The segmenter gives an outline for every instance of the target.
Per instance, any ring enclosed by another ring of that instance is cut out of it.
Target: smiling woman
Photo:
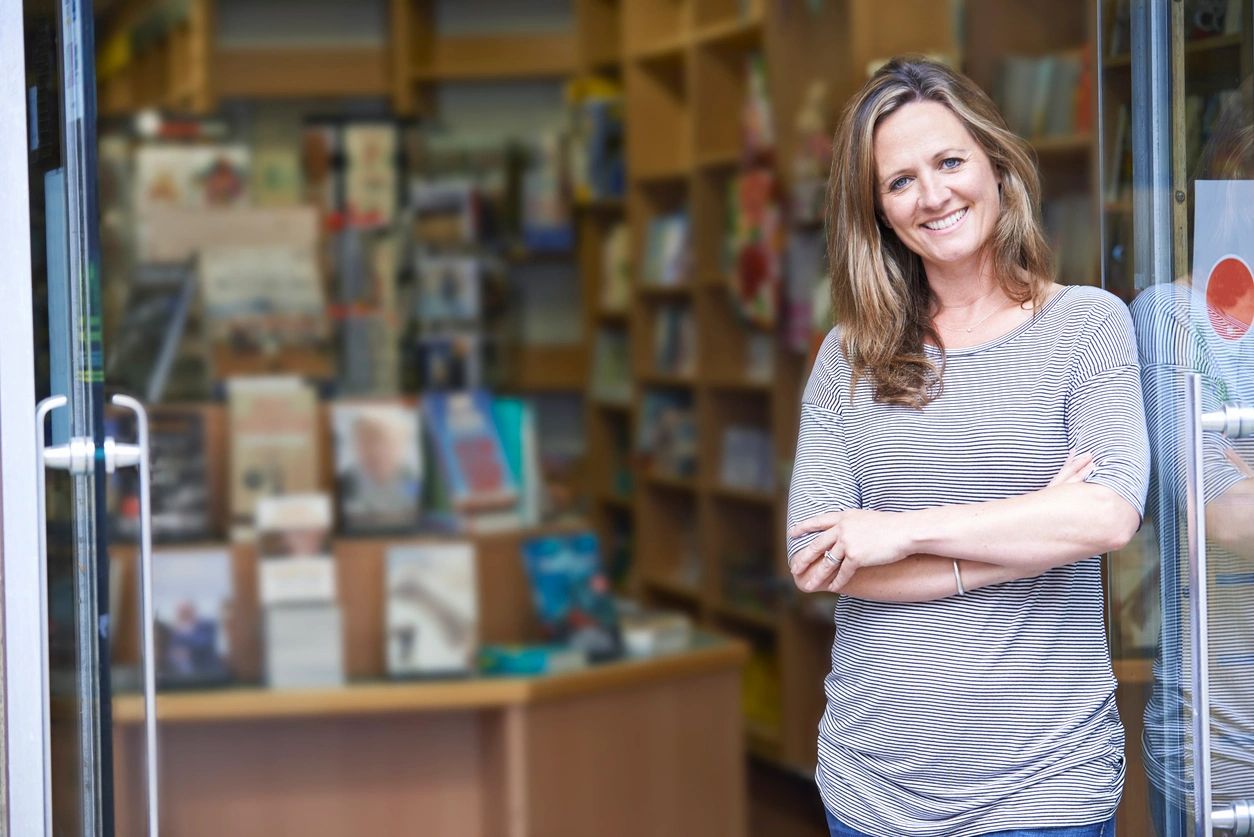
[[[833,835],[1017,834],[1022,830],[1071,826],[1068,835],[1108,835],[1123,786],[1123,741],[1105,635],[1099,554],[1123,546],[1138,528],[1148,481],[1148,449],[1131,320],[1122,302],[1097,288],[1056,286],[1038,217],[1039,179],[1027,144],[1010,132],[987,96],[966,78],[934,62],[898,58],[880,70],[846,108],[834,144],[847,151],[832,168],[828,213],[832,291],[838,323],[820,349],[804,395],[789,505],[789,560],[798,588],[840,592],[817,775]]]

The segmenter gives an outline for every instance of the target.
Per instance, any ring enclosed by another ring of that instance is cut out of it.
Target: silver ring
[[[830,550],[825,550],[823,554],[824,559],[832,565],[837,566],[843,561],[843,556],[839,557],[833,556]]]

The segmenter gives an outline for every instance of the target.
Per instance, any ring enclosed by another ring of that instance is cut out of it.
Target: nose
[[[926,210],[938,209],[943,206],[949,197],[950,191],[937,176],[931,173],[927,173],[919,177],[917,182],[919,187],[917,191],[919,208]]]

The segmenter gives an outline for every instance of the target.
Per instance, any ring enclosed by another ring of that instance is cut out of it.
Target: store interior
[[[799,594],[785,570],[783,524],[800,395],[811,355],[833,321],[824,274],[824,197],[832,131],[842,105],[881,61],[904,52],[922,53],[961,68],[996,98],[1012,127],[1031,140],[1043,172],[1045,221],[1064,282],[1103,285],[1130,301],[1132,270],[1118,245],[1131,227],[1127,107],[1105,104],[1099,132],[1096,55],[1105,55],[1103,90],[1128,102],[1126,3],[1087,0],[114,0],[96,3],[102,301],[106,385],[149,406],[163,820],[175,834],[825,835],[812,773],[832,635],[832,596]],[[143,799],[136,546],[141,514],[137,480],[120,471],[109,488],[115,812],[119,834],[141,833]],[[1121,833],[1147,833],[1135,727],[1150,677],[1134,618],[1113,642],[1129,734],[1129,777]],[[1133,609],[1137,579],[1110,579],[1113,623]],[[119,413],[110,436],[133,438],[134,419]],[[1206,36],[1217,41],[1241,39],[1239,25]]]

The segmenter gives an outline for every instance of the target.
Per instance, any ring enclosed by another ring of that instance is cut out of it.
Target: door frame
[[[24,50],[25,33],[23,3],[0,3],[0,185],[0,297],[13,316],[6,318],[0,349],[0,611],[3,621],[0,673],[2,680],[2,792],[4,801],[3,831],[16,835],[46,835],[51,819],[44,781],[46,775],[42,681],[46,660],[41,659],[41,594],[36,481],[34,347],[28,169],[27,103]]]

